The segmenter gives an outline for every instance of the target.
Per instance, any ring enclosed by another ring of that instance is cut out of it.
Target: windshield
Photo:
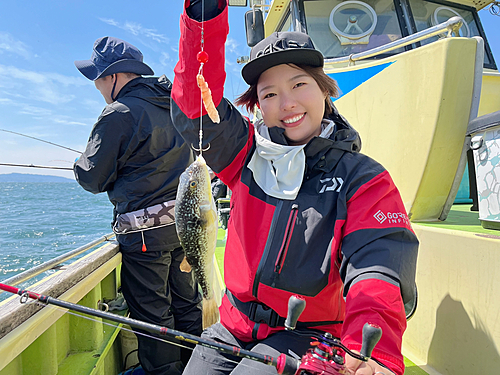
[[[438,0],[368,0],[364,1],[354,0],[301,0],[294,3],[301,9],[298,13],[304,16],[301,21],[318,49],[322,52],[326,59],[343,57],[369,50],[424,30],[444,22],[453,17],[459,17],[463,18],[463,24],[459,31],[457,36],[466,37],[481,36],[485,42],[485,53],[484,66],[488,68],[497,69],[478,16],[474,8],[459,4]],[[294,29],[289,9],[278,27],[280,31]],[[376,58],[382,58],[402,52],[406,49],[414,48],[418,45],[412,45],[382,54]],[[432,37],[419,42],[420,46],[439,40],[441,36]]]
[[[463,20],[463,24],[459,31],[459,36],[466,37],[480,36],[484,38],[483,34],[480,30],[480,25],[474,9],[459,5],[445,2],[438,3],[422,0],[409,0],[410,9],[414,20],[417,32],[444,22],[453,17],[461,17]],[[493,63],[491,58],[485,52],[485,67]],[[438,37],[433,37],[420,42],[422,45],[430,43],[438,39]]]
[[[305,0],[304,9],[308,33],[319,50],[323,53],[326,58],[335,58],[365,51],[386,44],[402,37],[397,14],[392,0],[344,1],[329,0],[311,1]],[[403,50],[391,51],[397,53]]]

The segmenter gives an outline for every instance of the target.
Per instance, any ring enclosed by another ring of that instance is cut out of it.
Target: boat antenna
[[[62,148],[75,152],[79,154],[83,154],[81,153],[83,152],[75,150],[71,148],[67,147],[51,142],[34,137],[27,135],[4,129],[0,129],[0,131],[6,132],[22,136],[40,141],[46,143]]]

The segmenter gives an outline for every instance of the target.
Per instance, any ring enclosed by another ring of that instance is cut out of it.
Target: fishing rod
[[[22,167],[41,168],[49,169],[68,170],[73,170],[72,168],[66,167],[61,167],[43,166],[39,166],[31,164],[18,164],[4,163],[0,163],[0,166],[5,166]]]
[[[82,154],[82,152],[68,147],[64,146],[51,142],[38,138],[20,133],[4,129],[0,129],[0,131],[6,132],[18,135],[29,138],[33,139],[59,147],[65,149],[81,154]]]
[[[21,296],[21,303],[25,302],[30,298],[36,300],[45,305],[52,305],[123,324],[128,324],[130,327],[165,336],[181,341],[210,348],[223,353],[256,361],[274,367],[279,375],[344,375],[349,373],[345,365],[345,358],[347,354],[364,362],[368,361],[374,348],[382,334],[381,328],[374,324],[366,323],[363,328],[362,335],[362,347],[359,354],[351,351],[329,333],[324,333],[319,338],[311,337],[317,341],[311,343],[312,346],[301,359],[296,359],[282,353],[276,358],[200,337],[173,329],[149,323],[72,303],[0,283],[0,289]],[[288,315],[285,322],[285,329],[294,330],[298,319],[305,307],[305,300],[299,296],[291,296],[288,305]],[[387,368],[384,364],[374,359],[380,365]]]
[[[117,315],[107,312],[90,308],[65,301],[26,290],[22,290],[13,286],[0,283],[0,289],[20,296],[25,301],[29,298],[36,300],[46,305],[53,305],[78,312],[102,318],[123,324],[127,324],[134,328],[165,336],[192,344],[199,345],[219,351],[228,354],[243,358],[251,359],[276,368],[279,374],[290,375],[295,374],[298,367],[297,360],[282,353],[278,358],[253,352],[237,347],[224,344],[173,329]]]

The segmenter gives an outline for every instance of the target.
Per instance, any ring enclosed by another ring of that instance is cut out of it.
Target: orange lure
[[[197,84],[201,91],[203,103],[209,117],[215,123],[220,123],[220,118],[212,98],[211,91],[208,86],[202,74],[202,69],[203,65],[207,62],[209,57],[207,52],[201,50],[197,55],[197,59],[201,64],[199,72],[197,76]]]
[[[209,117],[215,123],[220,123],[220,118],[218,112],[214,104],[212,97],[211,91],[208,86],[202,74],[197,74],[197,80],[198,86],[201,91],[203,103]]]

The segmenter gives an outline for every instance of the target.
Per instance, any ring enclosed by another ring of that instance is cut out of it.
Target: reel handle
[[[362,335],[362,346],[360,354],[365,362],[370,358],[374,348],[380,339],[382,335],[382,329],[378,325],[371,323],[367,323],[363,326]]]
[[[297,295],[292,295],[289,299],[288,306],[288,310],[287,317],[284,324],[286,330],[295,330],[298,319],[304,310],[306,305],[306,301],[305,301],[304,297]]]

